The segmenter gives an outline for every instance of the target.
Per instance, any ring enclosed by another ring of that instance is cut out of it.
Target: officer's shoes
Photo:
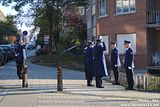
[[[121,85],[118,83],[112,83],[112,85]]]
[[[125,90],[136,90],[133,88],[127,88],[129,87],[125,88]]]
[[[105,88],[102,86],[96,86],[96,88]]]
[[[86,85],[89,87],[93,87],[95,85],[90,84]]]
[[[21,77],[19,77],[19,79],[24,79]]]

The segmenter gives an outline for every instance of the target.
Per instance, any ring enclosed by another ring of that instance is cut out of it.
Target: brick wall
[[[136,66],[137,68],[141,68],[147,65],[147,42],[146,19],[146,0],[136,0],[136,13],[123,15],[116,15],[115,8],[116,7],[115,0],[108,0],[108,16],[99,18],[97,20],[97,35],[109,35],[110,37],[110,41],[113,40],[117,41],[116,40],[116,34],[121,34],[136,33],[137,42],[136,40],[137,46],[136,45],[137,50],[137,53],[135,57]],[[97,11],[98,13],[98,10]]]
[[[6,36],[2,38],[10,43],[14,43],[15,40],[16,42],[16,36]]]
[[[152,0],[153,4],[153,9],[155,10],[160,9],[160,0]]]
[[[160,30],[156,30],[155,33],[154,37],[155,36],[154,40],[155,44],[155,50],[156,52],[160,52]]]

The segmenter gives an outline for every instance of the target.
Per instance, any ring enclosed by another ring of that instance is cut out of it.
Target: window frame
[[[124,6],[123,8],[124,4],[123,5],[124,0],[120,0],[121,2],[121,8],[120,6],[121,12],[118,12],[118,11],[117,7],[118,9],[117,4],[117,0],[115,1],[116,7],[115,5],[116,11],[116,15],[130,14],[135,13],[136,13],[136,0],[133,1],[135,1],[134,6],[135,9],[133,11],[131,8],[131,0],[127,0],[129,4],[128,5],[128,12],[124,12]]]
[[[119,54],[121,54],[121,55],[125,53],[125,49],[123,43],[124,45],[124,40],[132,41],[131,42],[131,47],[133,50],[135,56],[137,53],[137,34],[135,33],[119,33],[121,34],[116,34],[117,42],[117,46],[119,50]]]
[[[98,16],[101,17],[107,16],[108,14],[108,8],[107,10],[108,6],[108,0],[104,0],[105,3],[104,7],[103,7],[105,11],[103,15],[102,13],[101,10],[102,12],[102,7],[101,3],[103,0],[99,0],[98,11],[99,9],[98,14]]]

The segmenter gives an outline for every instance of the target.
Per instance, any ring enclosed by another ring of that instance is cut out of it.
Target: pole
[[[28,71],[27,73],[28,68],[27,65],[24,65],[24,68],[22,81],[22,87],[28,87]]]
[[[62,69],[61,65],[58,65],[57,72],[57,91],[63,91],[63,87],[62,74]]]

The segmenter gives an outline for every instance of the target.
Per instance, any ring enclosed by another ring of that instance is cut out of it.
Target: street
[[[87,88],[85,79],[84,72],[63,69],[63,79],[64,91],[62,92],[57,92],[57,83],[56,79],[57,73],[57,68],[47,67],[31,64],[30,62],[26,61],[26,62],[28,66],[29,82],[29,87],[27,88],[21,88],[22,82],[22,80],[18,80],[16,73],[16,69],[14,60],[4,66],[0,67],[0,107],[121,107],[132,107],[130,106],[138,107],[136,106],[144,107],[148,106],[149,107],[159,107],[160,105],[160,94],[158,93],[147,92],[135,91],[127,91],[121,86],[114,86],[110,83],[105,81],[103,82],[105,87],[104,89],[100,89],[93,87],[88,87]]]
[[[0,107],[160,107],[160,22],[160,0],[0,0]],[[61,67],[56,68],[57,65],[61,65]],[[63,88],[63,92],[58,90]]]

